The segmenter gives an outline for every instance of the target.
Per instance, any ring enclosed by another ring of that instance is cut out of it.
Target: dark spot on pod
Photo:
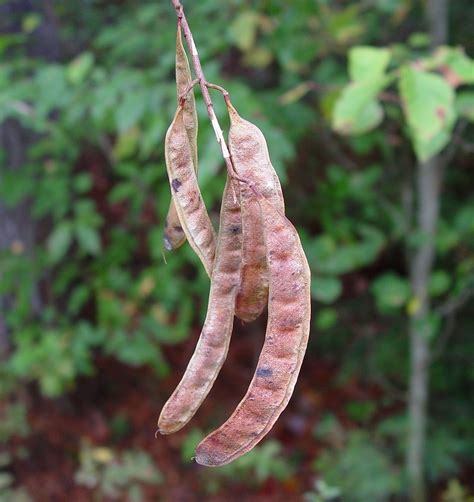
[[[173,228],[176,232],[181,233],[183,233],[183,230],[181,226],[177,225],[176,224]]]
[[[172,183],[172,187],[176,193],[177,192],[178,192],[180,187],[182,186],[182,183],[177,179],[173,179],[171,185]]]
[[[241,226],[239,225],[233,225],[229,227],[229,232],[233,234],[233,235],[237,235],[237,234],[241,233]]]
[[[257,377],[267,378],[272,376],[273,372],[271,368],[267,368],[261,367],[257,369],[256,374]]]

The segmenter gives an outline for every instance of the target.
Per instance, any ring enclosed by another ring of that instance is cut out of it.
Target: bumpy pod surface
[[[165,140],[165,155],[169,181],[174,204],[180,221],[189,243],[202,262],[209,276],[211,276],[215,252],[215,233],[199,189],[193,162],[191,149],[183,118],[184,110],[182,106],[178,106],[175,116],[167,132]]]
[[[162,409],[158,422],[159,431],[163,434],[173,433],[182,428],[193,416],[209,392],[226,358],[232,333],[236,295],[239,287],[241,260],[241,220],[239,200],[235,198],[230,180],[228,178],[223,196],[215,261],[211,281],[211,286],[206,319],[194,353],[179,384]]]
[[[210,434],[196,447],[196,463],[209,466],[219,466],[231,462],[251,449],[266,435],[288,403],[294,389],[307,345],[310,326],[310,270],[296,230],[281,212],[263,198],[259,198],[262,213],[269,269],[269,290],[268,321],[264,345],[261,352],[255,373],[245,396],[227,421],[218,429]]]
[[[241,188],[242,229],[243,233],[243,263],[240,288],[236,303],[236,316],[245,321],[252,321],[260,315],[267,303],[268,295],[268,270],[263,232],[261,209],[257,200],[246,184],[242,183]],[[235,171],[242,179],[252,179],[256,189],[262,194],[277,208],[284,213],[284,201],[280,183],[277,175],[271,163],[267,145],[263,134],[259,128],[250,122],[242,118],[231,104],[227,102],[230,119],[229,146]]]
[[[198,157],[197,144],[198,122],[194,93],[193,90],[190,90],[184,103],[183,120],[188,137],[192,154],[193,164],[196,174],[198,169]],[[164,245],[167,250],[177,249],[185,242],[186,236],[181,224],[178,213],[172,200],[167,214],[163,236]],[[180,97],[186,90],[192,81],[192,77],[190,68],[186,53],[182,41],[181,29],[178,25],[176,44],[176,83],[178,103]]]

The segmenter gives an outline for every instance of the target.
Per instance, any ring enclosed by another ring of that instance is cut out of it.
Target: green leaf
[[[94,55],[89,52],[85,52],[76,57],[73,61],[70,62],[66,69],[66,76],[69,81],[70,82],[75,85],[82,83],[85,79],[92,69],[94,64]]]
[[[140,139],[140,129],[137,127],[133,127],[118,136],[116,143],[113,148],[113,153],[116,159],[120,160],[128,157],[135,153]]]
[[[80,247],[85,251],[93,255],[97,255],[101,251],[101,246],[100,237],[96,229],[90,226],[79,223],[75,225],[75,233],[79,243]]]
[[[57,225],[48,239],[47,246],[48,250],[51,260],[55,263],[62,259],[66,253],[72,241],[72,224],[68,221],[64,221]]]
[[[228,28],[231,39],[239,49],[245,52],[250,50],[254,46],[260,18],[258,13],[254,11],[248,10],[240,13],[233,21]]]
[[[416,319],[414,324],[417,334],[427,340],[431,340],[435,338],[439,332],[441,325],[441,319],[439,315],[434,313],[428,315],[419,319]]]
[[[76,315],[88,299],[90,297],[91,291],[84,285],[80,285],[75,287],[72,292],[68,302],[68,310],[72,315]]]
[[[337,310],[330,308],[325,308],[320,310],[317,316],[316,323],[317,327],[321,330],[326,330],[332,327],[337,321]]]
[[[41,21],[41,16],[35,13],[28,13],[22,20],[22,31],[26,33],[31,33],[40,25]]]
[[[416,48],[425,48],[429,46],[429,42],[430,42],[429,36],[425,33],[421,32],[416,32],[409,36],[408,43],[411,47]]]
[[[73,182],[74,188],[76,192],[81,194],[84,193],[88,192],[92,188],[93,182],[91,175],[87,173],[80,173],[74,177]]]
[[[353,82],[346,86],[343,90],[337,101],[333,110],[332,127],[338,132],[342,134],[353,135],[364,133],[374,128],[382,121],[383,115],[383,110],[376,100],[378,93],[388,84],[389,80],[385,77],[379,77],[366,81],[361,81]]]
[[[389,49],[385,49],[367,46],[358,46],[350,49],[349,54],[349,73],[352,81],[360,81],[369,80],[383,76],[390,62],[391,54]]]
[[[429,292],[431,296],[436,297],[434,296],[439,296],[446,292],[449,288],[451,284],[451,277],[446,271],[442,270],[438,270],[433,272],[430,278],[429,288]]]
[[[118,131],[122,134],[129,130],[138,123],[146,111],[148,104],[148,93],[131,89],[122,99],[119,103],[115,113],[115,120]]]
[[[335,277],[313,276],[311,283],[311,290],[313,298],[323,303],[328,304],[333,303],[341,295],[342,289],[341,281]]]
[[[408,66],[403,66],[400,72],[399,88],[403,106],[415,151],[419,160],[424,161],[439,152],[449,140],[452,127],[455,121],[456,115],[454,107],[454,92],[447,82],[438,75],[430,73]]]
[[[376,301],[378,308],[383,312],[388,312],[401,307],[408,301],[411,290],[410,286],[407,280],[393,273],[386,273],[375,280],[372,285],[371,289]]]
[[[132,198],[137,192],[137,188],[135,184],[131,182],[127,181],[125,182],[119,183],[111,190],[109,194],[108,199],[111,203],[115,203]]]

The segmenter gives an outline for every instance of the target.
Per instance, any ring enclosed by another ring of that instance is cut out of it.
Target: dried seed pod
[[[184,103],[183,118],[184,125],[188,136],[192,154],[193,165],[196,173],[198,169],[197,135],[198,131],[198,121],[194,94],[193,90],[190,90]],[[178,103],[180,98],[192,82],[192,77],[190,68],[186,53],[182,42],[181,27],[178,25],[176,43],[176,82]],[[185,242],[186,236],[181,225],[177,212],[172,199],[167,215],[163,237],[164,245],[167,250],[177,249]]]
[[[236,302],[236,316],[245,321],[252,321],[259,316],[267,303],[268,293],[268,270],[263,232],[261,211],[257,200],[246,184],[241,183],[241,190],[242,230],[243,234],[243,263],[240,289]],[[258,191],[262,194],[280,211],[284,213],[284,201],[280,184],[278,177],[271,163],[267,146],[264,136],[259,128],[239,115],[228,99],[227,103],[230,119],[229,146],[236,173],[243,179],[251,179]]]
[[[179,384],[162,409],[158,422],[159,431],[163,434],[170,434],[182,428],[193,416],[209,392],[226,358],[233,327],[235,300],[240,278],[241,256],[241,220],[239,200],[234,195],[229,178],[223,196],[215,262],[211,279],[211,286],[206,319],[194,353]]]
[[[269,270],[269,289],[268,322],[265,341],[262,349],[254,376],[246,394],[229,419],[218,429],[209,435],[196,447],[196,463],[209,466],[219,466],[229,463],[253,448],[268,432],[286,406],[292,394],[301,366],[307,344],[310,326],[310,270],[296,230],[283,214],[264,198],[259,198],[262,213]]]
[[[165,155],[169,181],[173,199],[182,227],[191,246],[202,262],[210,277],[212,271],[215,252],[215,233],[200,192],[193,164],[192,153],[183,118],[184,110],[182,106],[178,106],[175,116],[167,132],[165,140]]]

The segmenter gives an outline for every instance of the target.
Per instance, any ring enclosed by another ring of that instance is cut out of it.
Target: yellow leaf
[[[92,453],[92,457],[96,462],[105,464],[109,463],[114,460],[114,456],[112,450],[106,447],[98,447],[93,449]]]
[[[169,318],[168,320],[168,315],[166,311],[161,305],[157,304],[151,309],[151,313],[153,317],[158,323],[163,324],[168,324]]]
[[[148,276],[145,276],[142,280],[139,286],[138,292],[141,297],[147,297],[153,290],[155,286],[155,281],[152,277]]]
[[[419,311],[421,304],[420,300],[416,297],[412,297],[408,303],[407,302],[406,309],[407,313],[411,316],[413,316]]]
[[[245,65],[259,68],[263,68],[267,66],[272,62],[273,58],[273,53],[269,50],[265,48],[261,47],[254,47],[245,54],[243,60]]]

